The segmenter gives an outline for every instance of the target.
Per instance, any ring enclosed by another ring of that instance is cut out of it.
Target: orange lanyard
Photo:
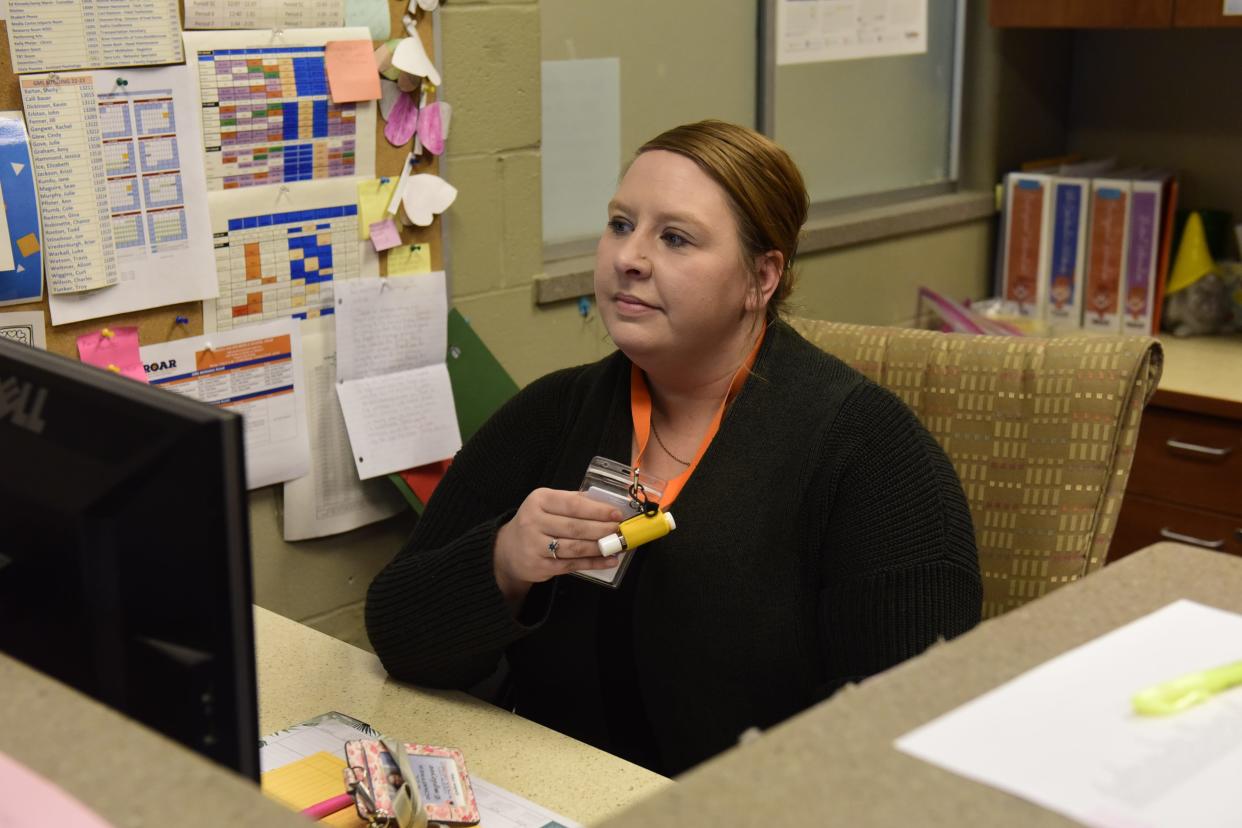
[[[734,375],[727,394],[715,414],[690,465],[682,472],[668,481],[659,501],[661,508],[667,510],[692,475],[718,431],[727,405],[741,389],[756,359],[766,332],[766,325],[762,330],[750,354]],[[631,376],[631,406],[634,434],[637,445],[637,454],[632,465],[641,468],[641,460],[648,445],[651,432],[652,404],[649,389],[642,371],[632,363]]]

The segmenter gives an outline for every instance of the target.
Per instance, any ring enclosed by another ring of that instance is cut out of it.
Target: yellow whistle
[[[620,524],[618,533],[601,538],[597,542],[601,555],[608,557],[639,546],[663,537],[677,527],[671,512],[658,511],[652,515],[641,514],[626,520]]]

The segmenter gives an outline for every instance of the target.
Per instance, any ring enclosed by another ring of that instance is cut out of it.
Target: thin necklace
[[[691,465],[690,463],[679,458],[671,453],[671,452],[663,442],[655,426],[654,416],[652,416],[650,423],[652,432],[660,446],[669,457],[680,464],[687,466]]]

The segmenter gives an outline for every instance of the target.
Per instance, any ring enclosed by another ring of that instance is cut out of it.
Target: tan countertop
[[[360,719],[393,738],[460,748],[471,772],[576,821],[593,824],[616,814],[639,799],[670,786],[670,780],[460,692],[423,690],[390,679],[374,655],[256,606],[255,615],[261,734],[271,733],[332,709]]]
[[[604,828],[689,828],[693,826],[765,827],[777,824],[852,826],[1072,826],[1076,823],[1032,803],[898,752],[892,745],[898,737],[1058,655],[1176,600],[1186,598],[1237,612],[1242,610],[1242,559],[1175,543],[1161,543],[1140,551],[1004,615],[984,622],[972,631],[857,685],[845,688],[829,700],[679,777],[677,784],[609,821]]]
[[[1162,334],[1160,339],[1164,352],[1164,367],[1158,390],[1176,392],[1237,402],[1242,402],[1242,335],[1179,338],[1169,334]]]

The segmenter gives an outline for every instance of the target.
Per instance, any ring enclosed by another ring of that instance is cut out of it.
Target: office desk
[[[1180,544],[1161,543],[1138,552],[1087,577],[982,625],[974,630],[855,687],[847,687],[830,700],[769,731],[749,745],[734,749],[679,778],[678,784],[605,823],[605,828],[773,825],[781,818],[802,825],[894,825],[942,826],[979,825],[1066,826],[1077,824],[1009,794],[958,776],[896,751],[892,742],[901,735],[1061,653],[1180,598],[1242,612],[1242,560]]]
[[[460,692],[424,690],[390,680],[374,655],[256,606],[255,615],[261,733],[270,733],[333,709],[361,719],[392,738],[460,748],[472,773],[582,823],[598,823],[639,799],[672,784],[663,777]]]

